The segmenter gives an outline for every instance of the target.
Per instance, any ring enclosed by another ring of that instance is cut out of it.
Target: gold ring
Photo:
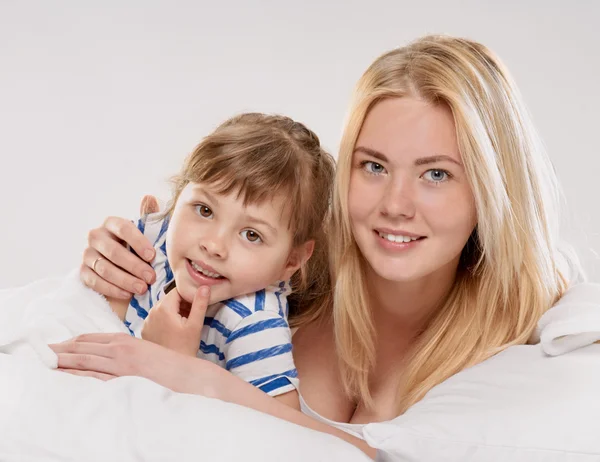
[[[95,273],[96,272],[95,267],[98,262],[99,261],[105,259],[105,258],[101,256],[99,257],[93,262],[92,269]]]

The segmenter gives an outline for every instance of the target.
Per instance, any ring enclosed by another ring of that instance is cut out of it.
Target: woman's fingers
[[[88,354],[66,353],[57,353],[58,361],[58,368],[86,371],[108,374],[109,375],[117,375],[114,370],[115,362],[110,358]]]
[[[61,345],[66,343],[73,342],[81,342],[102,344],[117,343],[127,342],[133,340],[131,336],[125,333],[88,333],[86,334],[82,334],[70,340],[70,341],[61,343]]]
[[[139,257],[148,258],[144,254],[149,252],[151,261],[154,257],[155,253],[149,241],[137,228],[132,222],[119,218],[108,218],[103,227],[92,230],[88,235],[88,246],[119,268],[147,284],[151,284],[155,279],[155,273],[151,266]],[[139,256],[131,252],[122,244],[121,240],[126,244],[130,245]],[[107,280],[119,287],[119,280]],[[91,268],[94,264],[86,261]]]
[[[126,244],[127,244],[143,259],[147,261],[152,261],[155,255],[155,251],[150,242],[142,233],[132,221],[118,217],[108,217],[105,221],[101,229],[105,229]]]
[[[49,347],[56,353],[58,360],[58,368],[74,370],[88,371],[116,376],[127,375],[122,373],[122,368],[126,366],[123,360],[128,363],[127,350],[124,344],[132,340],[127,334],[119,334],[111,333],[103,334],[84,334],[68,341],[56,344],[50,344]]]
[[[110,380],[116,378],[114,375],[97,372],[91,371],[85,371],[73,369],[66,369],[58,368],[57,370],[61,372],[68,373],[72,375],[82,376],[89,377],[97,378],[97,379],[105,381]]]
[[[121,289],[115,285],[104,280],[88,266],[85,263],[80,266],[80,278],[84,285],[101,294],[107,297],[126,300],[131,298],[133,292],[129,292]]]
[[[105,357],[112,357],[113,355],[109,345],[114,337],[96,337],[96,338],[83,335],[67,341],[55,344],[50,344],[49,347],[57,354],[65,353],[76,354],[88,354]]]
[[[113,264],[107,259],[92,248],[88,248],[84,251],[83,260],[83,264],[80,269],[80,278],[85,285],[106,296],[127,299],[134,293],[141,294],[147,290],[147,285],[145,281],[140,280]]]

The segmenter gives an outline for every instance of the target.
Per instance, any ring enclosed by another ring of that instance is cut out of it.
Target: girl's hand
[[[192,305],[190,309],[186,301],[182,299],[176,288],[172,290],[154,307],[150,311],[143,325],[141,334],[143,339],[147,340],[186,355],[195,357],[199,348],[206,309],[210,294],[210,287],[202,286],[196,292]]]
[[[152,261],[156,255],[152,245],[130,220],[109,216],[101,227],[91,230],[88,234],[88,246],[83,253],[83,261],[80,271],[80,278],[84,284],[99,293],[111,298],[128,299],[134,294],[146,293],[147,285],[154,282],[156,275],[152,267],[146,263]],[[158,202],[153,196],[145,196],[142,201],[140,211],[142,215],[159,211]],[[141,258],[137,257],[126,248],[124,244],[128,244]]]

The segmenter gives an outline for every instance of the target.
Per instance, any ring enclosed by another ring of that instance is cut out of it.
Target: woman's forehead
[[[447,106],[440,104],[432,104],[423,100],[410,97],[390,98],[377,103],[369,112],[366,117],[357,140],[356,147],[364,147],[383,153],[388,157],[407,156],[418,158],[423,156],[444,155],[451,157],[456,161],[460,162],[460,153],[458,147],[454,120],[451,111]]]

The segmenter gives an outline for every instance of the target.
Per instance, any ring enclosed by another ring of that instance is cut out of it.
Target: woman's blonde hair
[[[304,314],[300,310],[304,307],[309,307],[327,291],[329,285],[325,229],[328,222],[335,169],[335,162],[332,156],[322,148],[318,136],[303,124],[285,116],[259,113],[244,113],[227,120],[201,141],[186,159],[180,173],[172,179],[173,187],[173,197],[163,216],[170,217],[181,193],[189,182],[211,185],[221,194],[235,193],[247,204],[262,203],[271,199],[276,195],[284,195],[290,219],[289,227],[293,234],[293,246],[298,246],[310,240],[315,240],[313,255],[292,279],[293,294],[290,298],[290,316],[293,320]]]
[[[483,45],[469,40],[442,36],[428,36],[382,55],[370,66],[358,82],[341,142],[334,195],[330,248],[335,284],[333,311],[336,343],[342,362],[343,381],[350,395],[370,405],[369,376],[375,364],[375,337],[364,274],[365,263],[353,237],[347,203],[353,150],[365,118],[376,103],[387,98],[413,97],[449,107],[453,113],[458,144],[477,208],[477,226],[462,254],[455,282],[443,305],[437,309],[417,338],[407,359],[398,396],[398,413],[402,413],[436,385],[463,369],[479,362],[512,345],[527,343],[542,314],[562,296],[571,278],[568,271],[577,266],[558,251],[559,205],[559,188],[553,168],[534,129],[515,84],[498,58]]]

